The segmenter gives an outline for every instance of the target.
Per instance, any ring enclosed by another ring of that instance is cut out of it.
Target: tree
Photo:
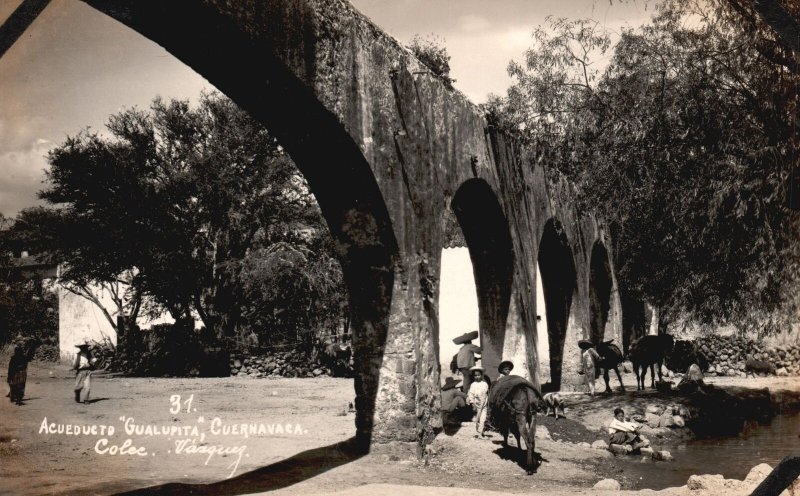
[[[591,78],[591,52],[605,52],[608,36],[592,29],[589,22],[550,21],[555,35],[537,30],[535,48],[527,54],[527,66],[511,65],[515,82],[506,99],[495,99],[489,107],[494,122],[515,129],[549,167],[552,174],[564,174],[578,187],[582,206],[602,212],[613,235],[620,288],[659,307],[667,322],[681,316],[703,324],[733,323],[743,327],[760,326],[777,315],[793,315],[800,257],[795,241],[799,233],[797,216],[788,210],[787,176],[796,164],[798,83],[796,75],[762,55],[756,41],[731,20],[733,15],[722,2],[708,5],[676,0],[665,4],[647,27],[625,31],[603,76]]]
[[[451,57],[448,53],[443,41],[431,34],[427,37],[423,38],[419,35],[415,35],[412,39],[408,47],[423,64],[430,69],[432,74],[443,82],[449,88],[453,88],[452,84],[457,80],[450,78],[450,69],[449,62]]]
[[[135,295],[148,298],[167,309],[178,320],[190,320],[194,311],[219,338],[232,338],[242,324],[244,285],[242,279],[243,261],[254,251],[294,237],[297,231],[310,228],[319,239],[330,235],[322,226],[321,214],[301,175],[275,140],[262,126],[224,97],[204,94],[195,110],[187,102],[154,100],[149,112],[129,109],[111,117],[107,126],[111,137],[85,132],[69,138],[49,154],[48,186],[40,196],[56,208],[47,209],[32,232],[46,242],[51,258],[67,261],[64,278],[79,287],[87,282],[115,283],[126,272]]]
[[[12,342],[18,334],[28,338],[38,338],[39,342],[51,344],[57,339],[58,325],[58,302],[55,294],[41,278],[26,279],[18,269],[18,265],[10,254],[19,246],[12,232],[13,220],[0,214],[0,348]]]

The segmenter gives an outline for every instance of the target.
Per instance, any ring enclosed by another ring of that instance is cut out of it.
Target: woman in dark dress
[[[24,395],[27,377],[27,368],[29,361],[28,357],[21,345],[15,346],[14,354],[9,363],[7,381],[10,388],[10,401],[18,405],[22,405],[22,400]]]

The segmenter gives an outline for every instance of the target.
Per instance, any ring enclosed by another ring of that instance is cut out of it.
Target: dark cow
[[[665,357],[672,351],[674,344],[674,338],[670,335],[663,334],[659,335],[650,335],[644,336],[633,342],[631,346],[629,355],[637,378],[637,390],[644,390],[645,376],[649,365],[651,372],[651,387],[655,388],[655,378],[654,365],[658,366],[658,372],[659,382],[663,378],[661,370]]]
[[[626,391],[617,365],[623,362],[624,356],[621,350],[616,345],[612,344],[613,340],[609,340],[600,343],[595,347],[601,359],[597,366],[602,369],[606,386],[606,393],[612,393],[609,381],[609,370],[614,370],[618,378],[622,391]]]
[[[323,344],[318,354],[318,358],[321,364],[329,368],[333,376],[338,377],[350,377],[352,373],[351,361],[352,355],[352,351],[349,344],[328,342]]]
[[[533,474],[539,465],[534,455],[535,446],[536,412],[543,402],[543,398],[541,392],[527,380],[517,376],[509,376],[494,385],[489,394],[489,413],[492,425],[503,435],[503,446],[508,448],[508,436],[510,431],[515,437],[518,448],[522,452],[521,438],[525,441],[527,450],[525,467],[528,475]]]
[[[756,373],[760,373],[767,374],[776,375],[776,367],[771,363],[766,361],[754,360],[747,360],[745,363],[745,371],[746,377],[748,374],[754,377]]]
[[[696,342],[689,340],[676,340],[673,349],[666,358],[664,362],[668,369],[674,372],[685,373],[692,364],[697,364],[702,372],[707,371],[710,364],[705,355],[698,348]]]

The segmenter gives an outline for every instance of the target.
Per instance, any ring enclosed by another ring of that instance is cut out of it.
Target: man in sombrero
[[[453,339],[454,344],[461,344],[462,346],[459,350],[456,356],[457,368],[461,372],[463,383],[462,387],[464,392],[468,392],[472,379],[469,369],[476,365],[476,360],[480,360],[480,354],[482,351],[480,347],[472,344],[472,341],[478,338],[479,334],[477,330],[462,335]]]
[[[76,402],[81,403],[88,404],[91,385],[91,374],[96,360],[92,357],[90,349],[90,342],[88,338],[75,345],[79,350],[73,367],[76,372],[76,378],[74,388],[74,396]]]
[[[465,421],[469,421],[472,417],[472,409],[466,406],[466,401],[467,395],[456,387],[460,381],[452,377],[448,377],[442,387],[441,398],[442,396],[442,410],[445,415],[445,421],[450,420],[458,422]]]

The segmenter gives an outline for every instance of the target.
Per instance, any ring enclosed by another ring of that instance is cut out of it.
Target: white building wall
[[[94,303],[59,286],[58,290],[59,310],[59,347],[62,360],[70,360],[74,359],[77,349],[75,345],[87,338],[101,343],[107,337],[116,345],[116,334],[113,328],[101,311]],[[100,295],[100,300],[110,312],[115,308],[113,302],[105,292],[100,292],[98,288],[92,288],[96,294]]]
[[[57,291],[59,302],[59,345],[61,360],[73,360],[77,351],[75,345],[87,338],[93,341],[103,342],[106,337],[116,346],[117,337],[116,332],[97,305],[85,298],[68,291],[62,285],[57,285]],[[108,291],[93,285],[88,288],[95,294],[114,320],[117,318],[116,307]],[[141,329],[146,329],[158,324],[175,322],[167,312],[152,321],[141,317],[137,318],[137,323]],[[195,328],[202,326],[199,318],[195,317]]]

